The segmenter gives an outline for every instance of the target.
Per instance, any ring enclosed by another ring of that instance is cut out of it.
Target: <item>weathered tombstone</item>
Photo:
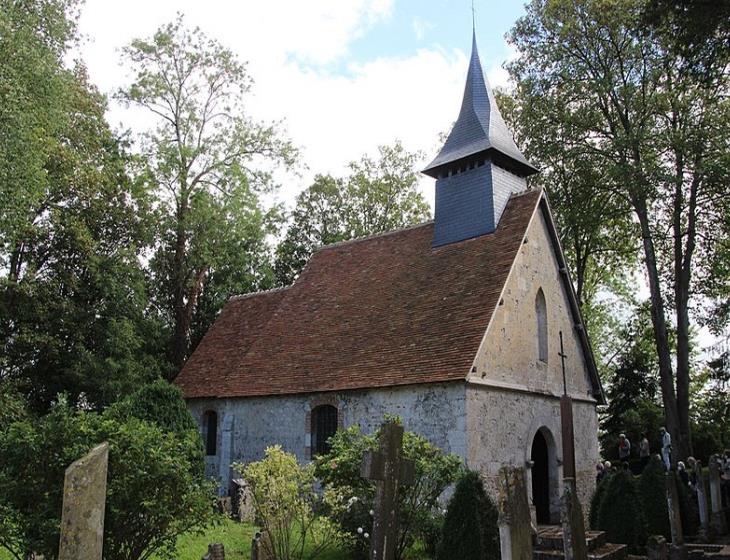
[[[680,512],[679,496],[677,486],[676,473],[673,471],[668,471],[665,475],[665,483],[666,495],[672,542],[669,548],[669,555],[671,560],[687,560],[687,551],[684,542],[684,538]]]
[[[252,540],[251,551],[251,560],[262,560],[266,557],[263,548],[263,537],[261,532],[256,532]]]
[[[533,551],[531,523],[524,469],[519,467],[502,467],[499,472],[498,485],[499,530],[500,536],[501,560],[532,560]]]
[[[716,533],[722,535],[727,530],[722,505],[721,482],[719,463],[717,455],[710,456],[709,467],[709,480],[711,508],[711,523],[712,527]]]
[[[698,505],[698,510],[700,522],[700,528],[701,534],[704,539],[709,539],[711,533],[710,524],[710,516],[709,503],[707,494],[707,490],[704,477],[702,471],[701,461],[697,460],[694,467],[694,472],[696,480],[695,490],[697,495]]]
[[[412,461],[406,460],[401,455],[402,449],[403,427],[393,422],[386,422],[381,426],[378,452],[369,452],[365,454],[361,467],[361,477],[376,481],[376,491],[373,527],[371,538],[371,560],[392,560],[395,556],[395,548],[397,539],[399,515],[397,498],[400,485],[407,485],[413,481],[414,467]]]
[[[647,560],[668,560],[668,547],[665,537],[658,535],[648,537],[646,546],[647,552]]]
[[[202,558],[202,560],[225,560],[225,552],[224,545],[220,543],[213,543],[208,545],[208,551]]]
[[[563,533],[563,543],[565,560],[588,560],[588,554],[583,513],[580,502],[577,496],[575,478],[564,478],[564,491],[561,500],[561,518]]]
[[[102,556],[108,460],[109,445],[105,442],[92,449],[88,454],[70,465],[65,473],[59,553],[58,560],[101,560]]]

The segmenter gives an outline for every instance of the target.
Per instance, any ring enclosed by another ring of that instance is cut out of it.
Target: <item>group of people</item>
[[[730,507],[730,449],[726,449],[723,454],[713,456],[717,462],[721,477],[722,496],[725,507]],[[689,470],[683,461],[677,461],[677,475],[686,486],[693,488],[697,485],[697,477],[695,469],[696,461],[693,457],[688,457],[687,462]],[[661,446],[660,457],[666,471],[671,470],[672,458],[671,436],[663,426],[660,430]],[[629,461],[631,457],[631,443],[625,434],[619,434],[618,452],[621,468],[626,471],[630,470]],[[650,445],[645,433],[641,433],[638,451],[640,461],[640,467],[642,471],[649,462],[651,455]],[[618,466],[612,465],[610,460],[596,464],[596,480],[599,484],[606,476],[618,470]]]
[[[671,436],[663,426],[660,430],[661,444],[661,458],[667,471],[671,468]],[[628,463],[631,455],[631,443],[625,434],[619,434],[618,453],[620,461]],[[641,438],[639,444],[639,455],[642,470],[648,464],[650,456],[650,445],[645,433],[641,433]]]

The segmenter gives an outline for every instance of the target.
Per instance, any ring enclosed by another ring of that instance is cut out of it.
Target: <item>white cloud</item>
[[[468,53],[436,47],[424,48],[406,56],[377,58],[361,64],[349,64],[345,75],[334,73],[332,63],[346,61],[351,42],[366,33],[369,28],[391,17],[394,0],[281,0],[270,2],[225,2],[221,0],[170,2],[146,2],[131,0],[123,4],[96,0],[88,0],[81,19],[81,30],[90,38],[80,54],[87,63],[92,80],[105,92],[110,92],[125,84],[125,69],[119,67],[119,49],[136,37],[149,36],[162,24],[172,20],[178,11],[185,13],[188,24],[197,25],[249,62],[249,69],[256,82],[247,109],[256,119],[284,121],[289,136],[301,150],[307,169],[301,177],[280,174],[283,200],[290,202],[316,173],[343,173],[349,161],[359,158],[364,153],[373,153],[378,145],[400,139],[408,149],[425,151],[424,163],[436,154],[439,133],[449,130],[459,110]],[[127,110],[111,105],[110,120],[137,131],[149,124],[146,113]],[[483,58],[492,86],[506,84],[506,74],[498,64],[491,65]],[[432,180],[424,178],[423,184],[428,200],[432,200]]]
[[[425,36],[429,30],[431,30],[434,26],[434,24],[425,21],[419,18],[414,18],[412,22],[412,27],[417,40],[421,41]]]

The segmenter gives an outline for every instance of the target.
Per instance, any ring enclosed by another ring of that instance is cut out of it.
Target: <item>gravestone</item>
[[[563,543],[565,560],[588,560],[588,554],[583,513],[576,491],[576,483],[574,478],[564,478],[564,491],[561,500],[561,520],[563,532]]]
[[[668,471],[665,475],[665,482],[666,496],[672,541],[669,547],[669,554],[670,560],[687,560],[687,550],[684,544],[684,538],[680,512],[680,505],[677,487],[676,473],[673,471]]]
[[[724,514],[722,510],[722,501],[721,484],[720,469],[717,455],[710,456],[709,467],[709,480],[711,511],[711,526],[716,533],[722,535],[727,529]]]
[[[498,498],[500,543],[502,560],[532,560],[533,553],[531,520],[530,515],[524,469],[519,467],[503,467],[499,470],[498,481]]]
[[[379,451],[366,453],[363,458],[361,472],[362,477],[376,482],[376,492],[370,556],[371,560],[394,560],[395,550],[398,532],[399,513],[398,508],[398,490],[400,486],[412,483],[414,475],[414,462],[402,458],[403,427],[393,422],[386,422],[381,427],[379,439]]]
[[[709,539],[711,533],[710,524],[710,514],[709,503],[707,493],[707,489],[704,477],[702,471],[701,461],[697,460],[694,467],[694,472],[696,480],[695,490],[697,495],[701,535],[705,539]]]
[[[647,560],[668,560],[668,546],[665,538],[660,535],[652,535],[647,540],[646,548],[647,552]]]
[[[109,447],[106,442],[94,448],[86,455],[69,466],[65,473],[59,552],[58,560],[102,560],[107,474]]]
[[[225,552],[224,545],[220,543],[213,543],[208,545],[208,552],[203,556],[201,560],[225,560]]]

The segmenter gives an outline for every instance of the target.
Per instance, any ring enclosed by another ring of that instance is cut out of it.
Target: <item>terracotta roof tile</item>
[[[433,223],[364,239],[327,246],[314,254],[297,281],[289,289],[233,299],[227,304],[176,380],[187,398],[208,396],[229,397],[287,394],[401,385],[465,379],[468,373],[541,194],[537,189],[511,199],[494,233],[432,249]]]

